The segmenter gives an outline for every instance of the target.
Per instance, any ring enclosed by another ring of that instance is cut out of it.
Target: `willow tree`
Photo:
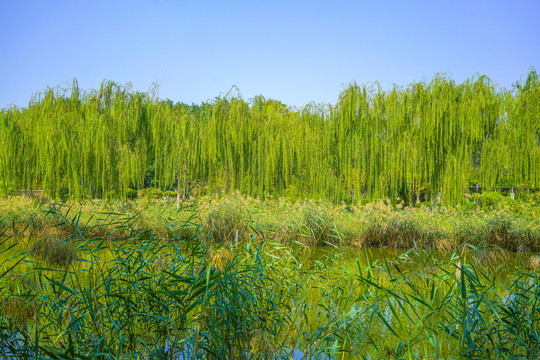
[[[181,187],[180,183],[183,176],[193,162],[193,158],[196,136],[197,135],[194,118],[187,105],[181,104],[175,106],[162,102],[152,106],[150,115],[151,143],[153,151],[153,165],[156,182],[161,188],[176,188],[177,192],[177,200],[179,200]],[[184,178],[184,190],[185,188],[185,176]]]
[[[229,193],[235,191],[260,197],[284,195],[305,198],[322,198],[337,202],[387,198],[414,202],[421,194],[453,204],[463,201],[463,193],[472,182],[493,191],[500,187],[516,186],[537,189],[540,182],[540,116],[538,106],[540,95],[538,74],[532,70],[513,92],[499,88],[486,76],[476,76],[458,85],[446,75],[436,75],[431,81],[383,90],[378,83],[367,85],[352,84],[342,91],[335,106],[311,103],[298,110],[260,95],[246,102],[237,92],[197,106],[191,106],[157,98],[110,81],[103,82],[98,90],[81,91],[75,80],[69,89],[51,88],[35,95],[26,108],[9,107],[0,111],[0,190],[4,192],[43,189],[55,197],[69,195],[76,198],[125,196],[128,189],[137,190],[149,185],[165,190],[177,189],[177,198],[185,187],[189,170],[189,180],[198,184],[198,194]]]

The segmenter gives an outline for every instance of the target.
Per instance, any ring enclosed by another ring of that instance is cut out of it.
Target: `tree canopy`
[[[421,192],[442,197],[449,203],[461,203],[464,191],[472,182],[490,190],[498,186],[540,187],[540,85],[538,74],[534,70],[512,91],[500,89],[486,76],[474,77],[460,84],[443,75],[437,75],[431,80],[383,91],[377,83],[370,85],[351,84],[341,92],[335,105],[309,104],[299,110],[259,95],[248,102],[237,95],[220,97],[200,105],[189,105],[156,98],[110,81],[103,82],[98,90],[80,91],[76,80],[68,90],[51,88],[36,95],[25,108],[10,107],[0,110],[0,192],[9,192],[32,189],[44,189],[56,197],[67,194],[75,198],[125,196],[127,190],[151,186],[163,189],[176,189],[179,178],[186,176],[191,184],[196,184],[198,193],[227,192],[237,191],[254,196],[281,196],[322,198],[334,201],[356,201],[360,199],[395,198],[410,199]]]

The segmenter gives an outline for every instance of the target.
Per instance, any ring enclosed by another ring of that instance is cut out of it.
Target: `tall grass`
[[[56,253],[54,247],[39,246],[40,250],[13,254],[18,244],[14,239],[0,240],[0,350],[4,358],[25,359],[62,359],[87,358],[110,359],[289,359],[295,352],[307,359],[335,358],[396,359],[454,358],[459,359],[501,359],[536,358],[540,350],[538,339],[539,306],[538,271],[523,264],[502,276],[496,271],[487,271],[474,260],[477,248],[467,244],[443,256],[419,246],[398,256],[372,261],[369,249],[358,249],[356,261],[349,262],[342,248],[336,247],[318,257],[306,257],[312,248],[292,247],[264,239],[241,238],[238,243],[209,242],[201,226],[191,237],[173,236],[176,241],[164,241],[149,231],[134,230],[129,237],[106,239],[88,237],[79,230],[76,218],[66,218],[75,230],[69,244],[77,249],[77,259],[67,267],[62,263],[39,260],[48,252]],[[192,226],[189,220],[170,225],[174,232]]]
[[[458,207],[440,207],[433,209],[427,206],[412,207],[381,202],[375,202],[360,206],[335,205],[325,201],[289,201],[283,198],[264,201],[238,195],[233,196],[205,197],[195,200],[184,200],[178,209],[175,201],[143,198],[132,201],[100,201],[70,202],[62,204],[34,202],[26,197],[13,197],[9,199],[0,199],[0,229],[4,230],[6,235],[16,237],[31,237],[28,252],[37,239],[46,238],[63,240],[72,236],[96,238],[157,237],[172,240],[187,240],[199,235],[216,243],[231,243],[245,240],[251,237],[273,239],[284,244],[329,245],[339,244],[371,247],[406,248],[422,246],[451,252],[464,242],[487,249],[496,248],[513,251],[536,251],[540,249],[540,225],[537,219],[540,214],[537,202],[518,202],[511,207],[505,206],[489,209]]]

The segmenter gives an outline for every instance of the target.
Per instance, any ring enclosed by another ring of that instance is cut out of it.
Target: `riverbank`
[[[179,208],[174,200],[146,198],[124,201],[111,201],[97,200],[78,202],[55,203],[42,198],[18,196],[0,199],[0,232],[5,236],[42,238],[47,237],[65,238],[75,236],[82,236],[94,238],[116,238],[152,236],[158,238],[173,240],[200,237],[217,242],[241,242],[253,238],[274,240],[284,244],[301,243],[307,245],[339,244],[348,246],[369,247],[408,248],[421,245],[427,248],[448,251],[455,249],[464,242],[481,247],[493,247],[513,251],[538,251],[540,247],[540,210],[536,201],[518,202],[508,199],[496,203],[451,207],[433,207],[429,204],[417,207],[412,207],[381,201],[356,206],[343,204],[338,205],[310,200],[292,201],[282,198],[263,201],[236,194],[218,198],[206,197],[181,201]]]
[[[377,203],[356,207],[313,202],[290,202],[280,199],[265,202],[238,196],[184,201],[177,210],[175,202],[144,198],[134,202],[92,202],[57,204],[21,197],[0,200],[3,229],[0,234],[0,355],[26,359],[49,358],[69,359],[94,357],[192,359],[224,358],[245,359],[356,359],[363,356],[374,359],[401,358],[505,358],[520,354],[539,356],[540,348],[536,340],[540,299],[538,254],[523,252],[537,247],[536,204],[504,204],[497,208],[413,208]],[[403,247],[418,244],[411,250],[368,249],[367,246]],[[327,243],[365,247],[314,246]],[[521,250],[520,254],[510,254],[503,249]],[[454,245],[462,235],[466,243]]]
[[[536,358],[540,353],[536,339],[540,299],[538,261],[518,261],[481,264],[472,255],[478,250],[467,246],[445,254],[422,249],[392,250],[378,256],[369,249],[358,249],[352,255],[343,247],[325,248],[316,256],[311,252],[321,247],[285,245],[271,240],[222,243],[183,238],[173,241],[161,241],[149,232],[138,238],[117,238],[107,242],[82,236],[63,241],[36,242],[28,252],[15,254],[8,246],[12,239],[0,240],[0,355],[17,359],[54,358],[58,359],[109,358],[136,359],[296,359],[421,358],[488,359],[511,358],[517,354]]]

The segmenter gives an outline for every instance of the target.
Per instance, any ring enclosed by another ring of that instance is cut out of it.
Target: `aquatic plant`
[[[42,261],[47,265],[55,267],[69,268],[78,258],[76,248],[66,241],[62,241],[57,239],[44,238],[35,242],[30,250],[30,254]]]
[[[2,310],[0,314],[0,353],[4,358],[23,359],[124,358],[209,359],[289,359],[295,351],[308,359],[327,358],[348,359],[427,358],[488,359],[535,358],[540,348],[537,338],[540,294],[538,272],[525,265],[510,269],[505,278],[479,264],[475,256],[484,250],[467,244],[442,254],[420,246],[390,257],[373,260],[367,248],[359,249],[354,260],[347,259],[343,248],[333,246],[317,257],[306,256],[314,248],[285,245],[268,239],[246,240],[237,243],[209,242],[204,231],[189,238],[172,236],[173,241],[158,237],[151,231],[134,231],[129,237],[109,239],[89,237],[76,230],[67,244],[78,249],[79,266],[44,267],[28,253],[17,251],[19,243],[0,239],[0,290]],[[178,231],[192,225],[185,219],[170,225]],[[45,249],[44,241],[35,247]]]
[[[244,240],[246,226],[243,219],[244,211],[241,204],[236,199],[226,199],[216,204],[209,210],[207,218],[208,236],[212,241],[221,242],[232,242],[242,240]]]

